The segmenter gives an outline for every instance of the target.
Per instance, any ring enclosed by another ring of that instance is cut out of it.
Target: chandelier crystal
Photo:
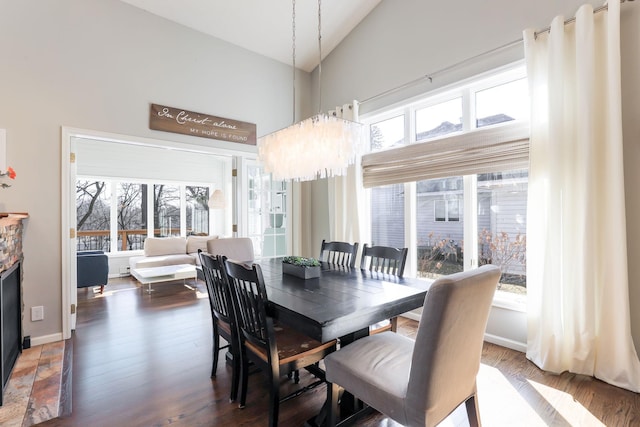
[[[293,55],[294,93],[293,100],[294,124],[288,127],[262,137],[258,139],[258,157],[266,172],[271,174],[274,180],[283,180],[306,181],[322,178],[346,175],[348,165],[354,164],[363,138],[363,126],[359,123],[322,113],[305,120],[295,123],[295,0],[292,0],[293,8]],[[318,0],[318,23],[319,67],[318,83],[321,88],[321,64],[322,60],[321,43],[321,0]],[[319,87],[319,99],[321,91]]]

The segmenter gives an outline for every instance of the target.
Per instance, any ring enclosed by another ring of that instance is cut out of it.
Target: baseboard
[[[408,313],[404,313],[399,317],[404,317],[409,319],[414,320],[419,322],[421,318],[421,315],[413,312],[406,312]]]
[[[526,343],[521,343],[513,340],[498,336],[490,334],[485,334],[484,338],[487,342],[515,350],[526,354]]]
[[[63,340],[63,336],[62,333],[55,333],[57,334],[45,335],[46,336],[32,337],[31,340],[31,346],[41,345],[54,342],[61,341]]]
[[[519,342],[506,338],[490,334],[485,333],[484,337],[485,341],[521,352],[526,353],[526,343]],[[409,312],[401,315],[403,317],[420,322],[421,315],[413,312]]]

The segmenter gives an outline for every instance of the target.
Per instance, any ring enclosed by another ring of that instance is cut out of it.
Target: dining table
[[[260,264],[273,316],[279,321],[292,327],[321,342],[339,339],[341,347],[369,334],[369,326],[421,307],[432,281],[406,277],[402,278],[391,275],[321,262],[320,277],[305,279],[282,273],[282,258],[261,259]],[[318,426],[324,424],[327,406],[326,402],[319,414],[306,422],[305,426]],[[353,407],[346,410],[351,412]]]
[[[324,342],[339,338],[343,344],[351,338],[355,338],[371,325],[421,307],[432,281],[396,276],[321,262],[320,278],[303,279],[282,272],[282,258],[272,258],[259,261],[267,290],[267,295],[277,320],[294,328],[319,341]]]

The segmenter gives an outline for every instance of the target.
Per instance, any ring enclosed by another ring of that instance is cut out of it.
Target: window
[[[143,184],[118,182],[116,185],[117,189],[117,218],[118,246],[112,250],[123,250],[121,251],[143,249],[143,242],[147,235],[147,211],[145,202],[147,195],[147,185]]]
[[[111,194],[111,183],[100,180],[78,179],[76,182],[76,194],[77,244],[77,251],[92,250],[98,250],[109,251],[110,245],[110,216]]]
[[[155,231],[154,229],[154,236],[159,237],[180,236],[180,188],[174,185],[156,184],[154,187],[154,202],[153,207]]]
[[[404,115],[400,115],[392,118],[380,121],[370,125],[370,148],[372,152],[403,145],[404,143],[404,128],[405,126]]]
[[[189,235],[209,235],[209,210],[208,203],[210,195],[209,187],[197,186],[186,186],[186,201],[187,207],[186,211],[187,233]]]
[[[454,99],[425,108],[416,110],[415,117],[416,134],[414,139],[417,141],[439,137],[452,133],[462,131],[462,98],[459,97]]]
[[[434,278],[444,274],[463,271],[462,256],[464,233],[464,223],[461,218],[459,206],[460,198],[463,193],[463,177],[448,177],[450,178],[425,180],[416,183],[416,202],[417,264],[418,277]],[[431,212],[435,212],[432,217]]]
[[[404,236],[405,225],[404,216],[404,185],[400,184],[386,186],[373,188],[371,194],[371,204],[372,226],[371,233],[372,239],[371,244],[375,245],[397,247],[405,247]]]
[[[407,266],[419,277],[434,278],[484,264],[498,265],[502,272],[499,294],[526,294],[526,224],[528,145],[528,125],[521,120],[528,119],[528,95],[523,66],[512,70],[473,80],[402,107],[407,129],[414,129],[410,144],[378,153],[374,150],[362,158],[364,186],[370,188],[372,242],[401,247],[405,241],[388,236],[410,236],[410,253],[416,254]],[[389,119],[382,113],[379,120],[373,115],[371,122],[377,124]],[[403,195],[394,202],[392,194]],[[401,122],[396,113],[392,119]],[[411,201],[404,194],[412,194]]]
[[[76,153],[77,208],[78,212],[77,250],[96,247],[109,252],[142,251],[147,236],[186,236],[190,234],[225,236],[231,236],[233,206],[231,206],[233,157],[197,147],[182,149],[168,142],[130,142],[83,136],[73,136]],[[92,227],[97,227],[92,233],[101,236],[102,242],[89,242],[87,224],[82,226],[82,215],[89,210],[93,212]],[[92,195],[86,192],[96,192],[95,185],[82,191],[82,187],[96,182],[106,184],[98,199],[92,204]],[[208,202],[215,189],[222,195],[222,202],[214,209],[209,209]],[[104,218],[98,224],[97,217],[99,213]]]
[[[436,222],[459,221],[460,219],[460,203],[458,198],[453,199],[449,200],[442,199],[433,201],[434,209],[434,219]]]
[[[479,91],[475,93],[476,105],[476,128],[514,120],[521,120],[529,118],[529,102],[521,102],[528,99],[528,91],[526,78],[516,80]]]
[[[478,265],[491,264],[499,266],[502,273],[498,290],[519,294],[526,294],[526,214],[528,174],[526,170],[518,170],[499,173],[493,173],[478,175],[477,180]]]
[[[78,177],[76,185],[77,236],[77,250],[100,250],[111,252],[143,250],[146,237],[150,235],[161,236],[208,235],[212,225],[208,203],[211,188],[203,185],[194,185],[132,182],[114,179],[110,180],[100,180]],[[224,214],[215,219],[220,222],[218,229],[224,228]],[[215,229],[213,235],[218,233]]]

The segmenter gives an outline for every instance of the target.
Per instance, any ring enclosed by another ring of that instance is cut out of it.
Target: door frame
[[[208,145],[192,144],[168,140],[156,139],[126,135],[62,126],[61,131],[61,231],[61,271],[62,287],[61,294],[62,331],[63,339],[69,339],[76,325],[77,293],[76,227],[75,188],[77,165],[75,159],[76,148],[74,138],[83,138],[160,147],[181,149],[189,151],[195,151],[210,154],[228,156],[234,159],[257,159],[257,150],[256,146],[237,144],[214,140],[207,140]],[[236,225],[237,200],[243,196],[234,194],[231,217]],[[227,148],[233,144],[235,149]]]

